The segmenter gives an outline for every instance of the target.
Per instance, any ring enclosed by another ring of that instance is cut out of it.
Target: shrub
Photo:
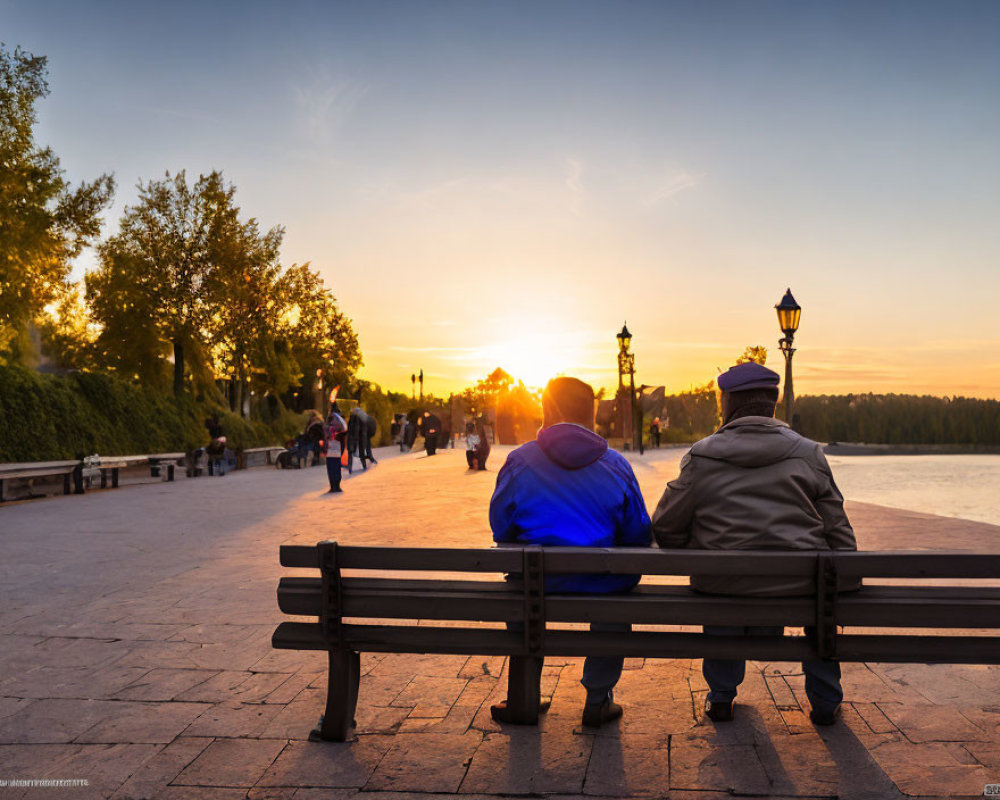
[[[175,397],[150,388],[140,387],[103,374],[79,372],[63,375],[48,375],[13,366],[0,368],[0,461],[14,462],[69,459],[97,453],[104,455],[124,455],[189,450],[207,443],[206,417],[216,411],[233,448],[276,444],[302,429],[303,416],[280,409],[272,423],[250,421],[207,403],[200,403],[188,396]]]

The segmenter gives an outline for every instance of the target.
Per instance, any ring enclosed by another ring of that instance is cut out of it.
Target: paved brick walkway
[[[698,662],[630,659],[617,695],[627,710],[622,725],[593,733],[580,731],[580,660],[549,659],[543,686],[554,702],[538,729],[501,728],[490,720],[487,707],[504,692],[503,658],[365,655],[358,716],[360,737],[353,745],[305,741],[323,706],[324,655],[270,650],[269,636],[279,618],[275,598],[278,544],[333,538],[349,543],[475,545],[490,542],[486,509],[502,447],[488,473],[467,473],[462,453],[386,455],[379,467],[346,480],[344,495],[325,497],[323,468],[286,472],[260,468],[217,478],[146,485],[4,506],[0,517],[0,779],[87,779],[88,788],[0,788],[0,797],[269,798],[395,798],[412,792],[486,796],[668,796],[685,800],[731,796],[889,798],[900,796],[982,796],[984,784],[1000,781],[1000,668],[968,666],[844,665],[847,706],[843,723],[820,733],[808,723],[800,669],[793,664],[750,664],[736,722],[718,728],[700,718],[705,689]],[[865,548],[1000,548],[1000,527],[851,503],[849,510]],[[675,448],[648,456],[635,469],[652,506],[683,452]]]

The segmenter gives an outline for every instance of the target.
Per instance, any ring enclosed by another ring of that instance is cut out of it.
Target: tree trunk
[[[231,410],[237,414],[241,414],[243,398],[243,381],[241,371],[238,368],[234,369],[231,381]]]
[[[174,393],[179,396],[184,390],[185,369],[184,364],[184,351],[182,341],[175,339],[173,343],[174,357]]]

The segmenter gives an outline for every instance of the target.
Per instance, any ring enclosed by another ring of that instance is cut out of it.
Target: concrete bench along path
[[[581,731],[580,659],[547,660],[542,689],[554,702],[538,728],[500,727],[489,718],[488,705],[504,695],[504,658],[365,654],[358,712],[360,738],[350,745],[305,741],[323,706],[325,654],[271,650],[268,639],[281,616],[276,605],[279,545],[334,538],[346,543],[471,546],[490,542],[487,508],[497,469],[509,448],[495,448],[488,472],[468,473],[462,451],[440,451],[435,457],[376,450],[382,464],[344,480],[345,493],[325,496],[326,470],[247,470],[218,479],[134,486],[118,491],[0,507],[0,779],[87,779],[87,788],[0,788],[0,797],[267,798],[396,798],[405,793],[505,796],[722,798],[727,796],[876,798],[981,796],[986,783],[1000,783],[1000,668],[978,666],[844,665],[845,719],[829,730],[811,727],[798,664],[750,663],[735,722],[718,727],[701,719],[705,688],[698,662],[630,659],[616,696],[626,708],[621,726]],[[1000,527],[854,503],[848,508],[864,548],[1000,549]],[[649,505],[654,506],[684,451],[676,448],[647,454],[635,468]]]

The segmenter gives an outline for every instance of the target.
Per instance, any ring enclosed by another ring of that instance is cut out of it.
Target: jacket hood
[[[762,467],[778,462],[788,457],[804,440],[784,422],[770,417],[746,416],[729,422],[712,435],[696,443],[691,449],[692,455],[723,461],[742,467]]]
[[[560,423],[540,430],[537,441],[544,454],[557,465],[566,469],[574,470],[590,465],[602,457],[608,448],[607,442],[601,436],[579,425],[571,423]]]

